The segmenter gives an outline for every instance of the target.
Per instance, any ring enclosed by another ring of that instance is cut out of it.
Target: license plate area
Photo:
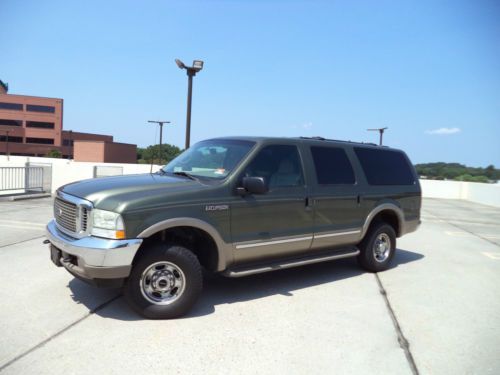
[[[50,248],[50,254],[52,262],[58,267],[62,267],[60,260],[62,256],[62,252],[54,246],[51,243]]]

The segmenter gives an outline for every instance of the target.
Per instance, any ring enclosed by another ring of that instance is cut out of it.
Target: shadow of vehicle
[[[253,300],[279,294],[286,296],[292,296],[294,291],[358,276],[366,272],[357,265],[355,258],[349,258],[334,261],[314,264],[306,266],[282,270],[239,278],[228,278],[216,275],[205,279],[204,289],[200,298],[193,308],[183,319],[187,319],[210,314],[214,312],[217,305],[235,303]],[[92,311],[102,317],[128,321],[144,319],[129,308],[123,298],[115,299],[120,292],[119,288],[111,290],[113,297],[108,299],[115,301],[104,308],[95,307],[101,305],[95,301],[103,292],[96,292],[96,288],[77,280],[73,280],[68,284],[73,293],[72,297],[76,302],[85,304]],[[392,264],[391,269],[401,265],[422,259],[424,255],[411,251],[398,249]],[[93,299],[92,295],[97,295]]]

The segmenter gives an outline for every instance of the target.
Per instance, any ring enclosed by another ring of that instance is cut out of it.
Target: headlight
[[[108,238],[119,239],[125,239],[125,234],[124,225],[122,217],[118,214],[113,212],[97,209],[92,209],[92,223],[91,234],[95,236]]]

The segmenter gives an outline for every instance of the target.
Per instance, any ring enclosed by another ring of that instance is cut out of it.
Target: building
[[[60,151],[64,158],[69,158],[78,161],[109,162],[136,163],[136,145],[113,142],[113,136],[69,131],[63,130],[63,99],[9,94],[7,84],[0,80],[0,155],[4,154],[24,156],[46,156],[51,150]]]

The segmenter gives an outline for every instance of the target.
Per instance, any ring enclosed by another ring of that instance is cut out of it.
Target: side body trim
[[[346,235],[357,234],[361,232],[361,229],[357,229],[359,230],[354,230],[342,232],[338,232],[332,233],[314,235],[314,238],[324,238],[340,236]]]
[[[279,244],[286,243],[303,241],[310,240],[314,237],[312,236],[305,236],[307,237],[293,238],[270,241],[253,243],[245,244],[236,244],[236,249],[240,249],[257,247],[264,246]]]

